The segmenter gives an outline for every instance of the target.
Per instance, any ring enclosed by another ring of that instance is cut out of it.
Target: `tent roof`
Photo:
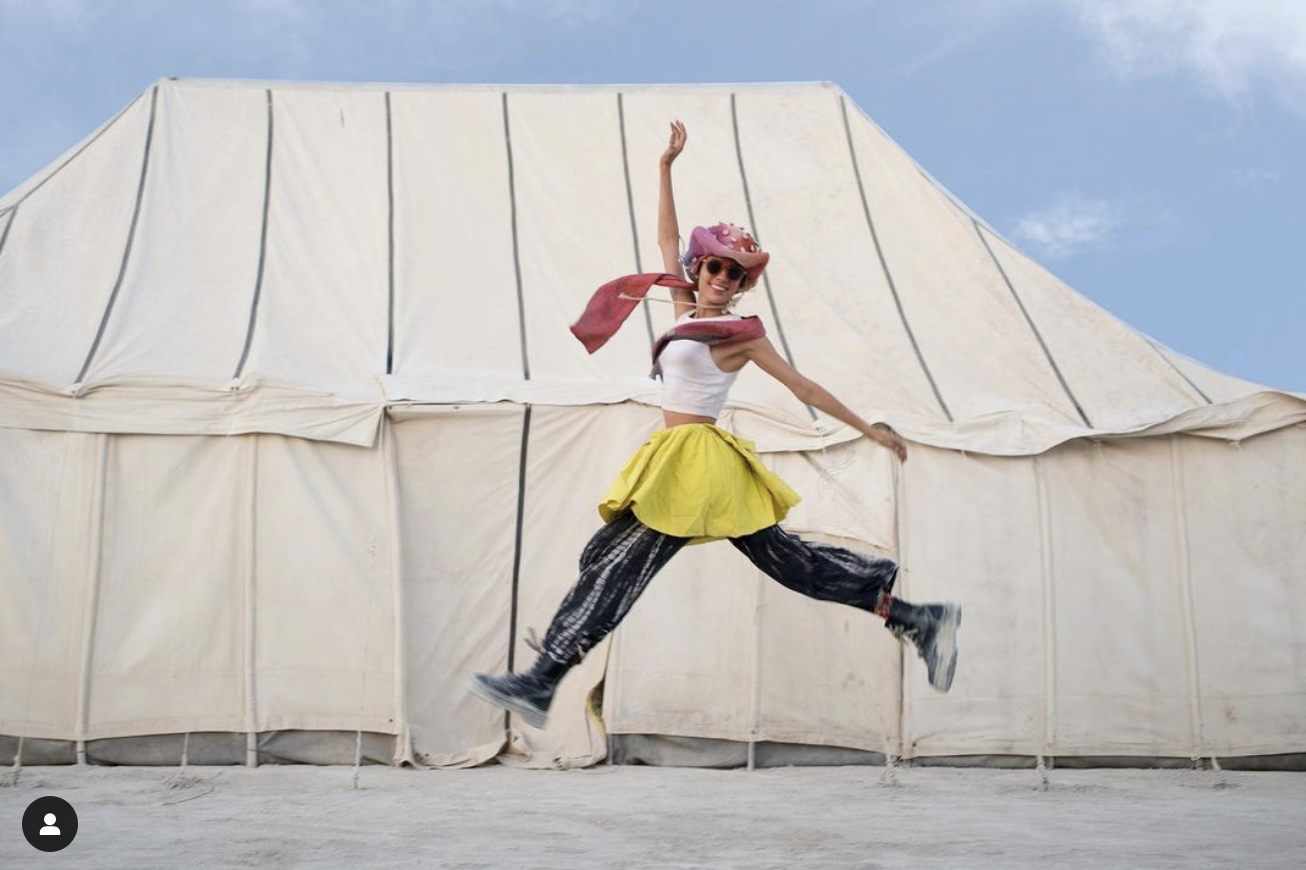
[[[740,310],[762,316],[777,347],[799,368],[870,419],[885,419],[915,441],[996,454],[1036,453],[1067,439],[1182,430],[1235,439],[1306,420],[1306,399],[1219,374],[1154,342],[1073,291],[958,203],[832,84],[536,87],[308,84],[168,79],[158,82],[72,150],[0,200],[0,424],[27,428],[192,433],[264,431],[367,444],[386,405],[510,401],[542,404],[657,403],[657,387],[646,378],[650,339],[670,324],[670,306],[651,304],[592,358],[567,331],[595,287],[618,274],[661,269],[656,242],[656,165],[669,117],[687,121],[691,146],[675,167],[681,229],[723,218],[750,227],[773,256],[766,278]],[[856,435],[808,411],[773,380],[750,368],[732,393],[730,422],[766,449],[799,449]]]

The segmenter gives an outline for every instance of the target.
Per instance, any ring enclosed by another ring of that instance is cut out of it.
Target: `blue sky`
[[[842,0],[711,2],[624,0],[421,0],[0,0],[0,118],[0,192],[18,185],[162,76],[452,83],[597,83],[835,81],[922,165],[986,220],[1087,296],[1161,342],[1216,369],[1278,388],[1306,392],[1306,286],[1301,265],[1306,226],[1306,1],[1284,0]]]

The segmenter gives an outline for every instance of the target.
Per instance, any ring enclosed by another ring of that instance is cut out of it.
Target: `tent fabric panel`
[[[507,95],[506,108],[513,163],[517,237],[529,372],[531,381],[602,383],[613,377],[622,380],[644,376],[650,367],[648,331],[635,315],[594,357],[587,354],[568,328],[580,315],[595,289],[615,277],[634,272],[632,241],[622,162],[621,131],[615,94],[601,92],[564,94],[516,92]],[[587,147],[576,148],[577,134],[582,135]]]
[[[512,249],[510,195],[500,93],[484,92],[433,92],[396,91],[390,95],[394,161],[395,337],[393,372],[398,376],[425,384],[453,386],[480,379],[519,381],[522,377],[520,330]]]
[[[902,309],[953,420],[963,420],[1016,410],[1079,426],[1083,423],[1048,362],[1035,335],[974,230],[973,223],[926,179],[909,157],[868,122],[852,124],[852,136],[869,205],[902,305]]]
[[[503,713],[476,699],[465,687],[473,672],[502,672],[508,665],[509,616],[511,609],[523,409],[507,406],[450,409],[410,418],[393,424],[399,477],[407,705],[413,749],[419,762],[435,766],[470,766],[492,759],[504,744]]]
[[[756,726],[754,687],[757,664],[757,601],[763,581],[754,567],[726,542],[684,548],[655,578],[614,636],[604,699],[604,720],[611,733],[639,733],[750,740]]]
[[[578,561],[587,542],[603,525],[597,510],[598,501],[629,457],[659,424],[657,410],[632,404],[605,407],[533,407],[526,458],[514,658],[517,668],[527,667],[537,656],[524,642],[531,628],[542,640],[558,607],[578,578]],[[596,763],[606,755],[605,729],[586,712],[586,698],[609,668],[609,640],[594,647],[560,685],[546,729],[539,731],[515,719],[513,726],[521,735],[503,763],[568,768]],[[660,648],[664,642],[662,633],[646,639]],[[643,596],[634,608],[642,607]]]
[[[1083,296],[1072,291],[1040,265],[1009,246],[1004,239],[985,233],[991,249],[1020,296],[1096,430],[1112,431],[1133,428],[1209,403],[1167,363],[1160,350],[1141,334]]]
[[[900,719],[900,660],[896,640],[884,630],[882,621],[872,613],[833,603],[814,600],[786,588],[757,571],[759,619],[756,740],[836,746],[879,751],[897,747]],[[870,554],[875,552],[860,541],[807,534],[805,540],[830,544]]]
[[[0,667],[0,732],[37,738],[72,739],[75,735],[84,645],[93,535],[91,503],[104,436],[0,429],[0,554]]]
[[[894,593],[916,603],[955,601],[964,607],[959,636],[960,657],[952,690],[943,696],[928,685],[926,669],[913,648],[904,645],[904,757],[922,757],[980,753],[1033,755],[1044,751],[1046,670],[1044,589],[1038,500],[1032,460],[991,457],[911,445],[908,462],[900,467],[902,565]]]
[[[6,211],[0,212],[0,256],[2,256],[4,247],[7,242],[9,229],[13,222],[17,211],[16,207],[12,207]]]
[[[164,373],[175,382],[199,381],[222,386],[231,378],[243,348],[258,266],[268,130],[267,100],[263,92],[165,87],[160,92],[150,166],[133,252],[115,309],[87,378],[88,382]]]
[[[1180,374],[1184,378],[1214,402],[1219,403],[1235,401],[1250,394],[1265,391],[1265,387],[1212,369],[1168,347],[1157,346],[1163,356]]]
[[[1168,439],[1151,439],[1123,445],[1076,442],[1058,447],[1041,466],[1045,478],[1052,550],[1054,643],[1054,755],[1188,755],[1195,749],[1183,615],[1183,582],[1175,556],[1180,534],[1176,512],[1177,500]]]
[[[327,92],[272,89],[274,131],[265,271],[249,357],[244,373],[245,382],[283,382],[352,399],[376,398],[380,392],[375,378],[385,371],[388,325],[389,270],[387,152],[384,94],[351,91]]]
[[[764,454],[763,461],[801,495],[802,501],[788,512],[783,525],[786,530],[799,534],[815,533],[860,542],[891,558],[897,558],[897,527],[895,481],[897,459],[886,449],[864,437],[814,450],[776,452]]]
[[[24,202],[9,228],[5,249],[0,258],[0,371],[9,377],[25,378],[64,388],[72,385],[93,343],[122,262],[136,200],[151,105],[149,99],[140,100],[94,144]]]
[[[747,167],[751,200],[765,247],[773,253],[767,271],[776,308],[783,319],[786,340],[799,370],[825,385],[854,410],[901,409],[930,418],[943,416],[902,324],[866,222],[838,99],[834,91],[745,91],[737,95],[741,147]],[[778,349],[771,311],[760,286],[746,297],[745,308],[762,316]],[[765,377],[768,389],[756,394],[783,407],[795,401],[781,385]],[[864,353],[868,341],[874,344],[875,354]]]
[[[255,540],[253,577],[255,702],[258,730],[333,729],[396,733],[395,686],[395,609],[385,471],[381,451],[274,436],[258,436]],[[293,528],[290,536],[276,532]]]
[[[176,438],[165,436],[112,436],[109,440],[101,566],[98,572],[87,730],[87,739],[184,731],[238,731],[244,729],[244,605],[241,569],[247,452],[244,439]]]
[[[1196,438],[1180,438],[1188,527],[1189,559],[1205,754],[1221,756],[1306,751],[1306,649],[1306,581],[1306,426],[1298,426],[1249,439],[1238,447]]]

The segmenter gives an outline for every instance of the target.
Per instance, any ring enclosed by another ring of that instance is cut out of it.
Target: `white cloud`
[[[1063,258],[1087,250],[1102,248],[1110,244],[1113,234],[1123,221],[1117,206],[1108,201],[1087,196],[1078,192],[1063,192],[1049,207],[1027,213],[1018,219],[1015,226],[1014,236],[1035,248],[1038,253],[1053,259]]]
[[[1289,104],[1306,111],[1306,3],[1301,0],[1063,0],[1076,8],[1079,18],[1098,43],[1104,60],[1117,76],[1125,79],[1154,75],[1189,76],[1212,95],[1242,107],[1250,107],[1256,86],[1266,85]]]
[[[1152,246],[1173,239],[1182,229],[1180,220],[1153,194],[1129,192],[1107,199],[1072,190],[1060,193],[1049,206],[1030,211],[1016,220],[1011,236],[1031,247],[1038,255],[1051,259],[1061,259],[1087,252],[1129,247]]]

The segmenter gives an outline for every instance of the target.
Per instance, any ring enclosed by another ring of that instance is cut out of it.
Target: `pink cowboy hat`
[[[692,231],[683,262],[690,274],[694,274],[699,262],[703,257],[712,256],[733,260],[745,269],[744,287],[753,287],[759,280],[769,260],[769,254],[762,250],[753,236],[743,229],[725,221],[710,227],[698,226]]]

